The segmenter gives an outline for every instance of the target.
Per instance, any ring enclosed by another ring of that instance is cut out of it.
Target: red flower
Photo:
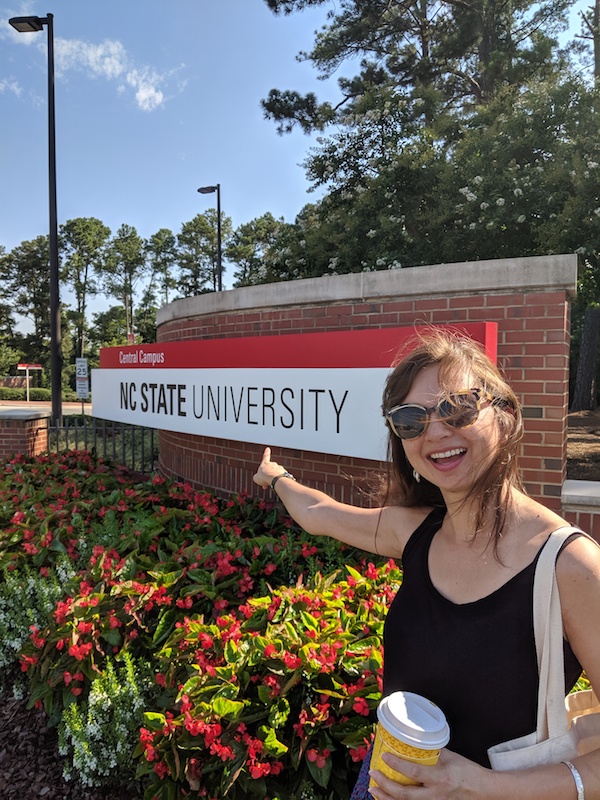
[[[83,661],[92,649],[92,643],[85,643],[80,645],[74,644],[70,646],[68,651],[70,655],[74,657],[79,661]]]
[[[296,655],[286,652],[283,657],[283,661],[288,669],[296,669],[302,666],[302,659]]]
[[[170,770],[167,764],[163,761],[158,761],[154,766],[154,772],[162,779],[168,774],[170,774]]]
[[[93,629],[93,623],[89,622],[82,621],[78,622],[77,628],[80,633],[85,634],[91,633]]]
[[[358,714],[366,717],[369,716],[370,711],[366,700],[362,697],[357,697],[359,698],[355,698],[353,705],[353,710]]]
[[[319,752],[316,748],[311,748],[306,751],[307,759],[311,762],[316,763],[317,768],[322,768],[325,766],[327,758],[330,756],[330,750],[326,748]]]
[[[21,655],[21,671],[25,672],[28,670],[29,666],[33,666],[38,663],[38,657],[34,656]]]

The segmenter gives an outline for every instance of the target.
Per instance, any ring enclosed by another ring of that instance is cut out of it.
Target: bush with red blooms
[[[66,740],[87,758],[73,761],[78,770],[86,763],[85,783],[99,784],[134,765],[146,800],[264,797],[273,800],[328,800],[347,798],[371,738],[381,687],[382,630],[385,611],[402,577],[393,562],[370,562],[364,554],[328,539],[316,539],[296,528],[277,505],[241,495],[225,501],[187,486],[157,478],[144,482],[83,452],[34,459],[16,458],[5,465],[0,485],[0,567],[10,578],[51,582],[55,593],[51,610],[39,612],[18,655],[31,703],[45,708],[52,724],[64,725],[65,714],[71,722]],[[112,724],[106,687],[119,682],[104,678],[126,668],[135,698],[129,723],[115,710],[119,725]],[[105,708],[102,723],[93,717],[100,696]]]

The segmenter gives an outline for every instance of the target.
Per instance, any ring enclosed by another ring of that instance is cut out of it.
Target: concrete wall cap
[[[31,420],[49,418],[52,416],[50,411],[37,410],[32,410],[25,408],[0,408],[0,419],[11,420],[20,420],[24,421]]]
[[[394,270],[347,274],[265,284],[209,293],[175,301],[159,309],[157,313],[157,322],[159,326],[172,321],[215,314],[254,309],[266,309],[340,302],[365,302],[387,298],[408,298],[444,296],[455,293],[465,296],[484,293],[551,291],[565,290],[571,297],[576,294],[578,255],[560,255],[527,257],[413,267]]]
[[[600,481],[566,480],[563,484],[562,488],[561,499],[563,506],[576,506],[580,507],[585,506],[596,507],[600,507]]]

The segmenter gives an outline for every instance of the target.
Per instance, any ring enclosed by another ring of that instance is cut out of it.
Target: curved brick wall
[[[243,288],[173,302],[158,312],[158,342],[327,331],[360,328],[489,321],[498,323],[498,362],[523,402],[526,427],[525,457],[520,460],[523,476],[530,493],[558,511],[566,467],[566,421],[568,397],[569,315],[570,299],[576,292],[577,256],[566,255],[420,267],[387,272],[363,273]],[[221,493],[256,490],[250,480],[263,449],[259,445],[160,431],[160,472]],[[365,478],[384,466],[375,462],[297,450],[277,449],[273,457],[303,481],[319,486],[345,501],[362,502]]]

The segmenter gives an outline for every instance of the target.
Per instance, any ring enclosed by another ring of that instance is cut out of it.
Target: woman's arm
[[[401,557],[406,541],[426,516],[430,509],[393,507],[377,508],[361,508],[338,502],[323,492],[303,485],[289,478],[281,477],[276,483],[274,490],[280,498],[290,515],[303,529],[312,534],[329,536],[350,545],[370,552],[395,558]],[[266,447],[263,458],[253,479],[256,484],[264,488],[269,488],[274,478],[285,472],[284,467],[271,460],[271,449]]]

